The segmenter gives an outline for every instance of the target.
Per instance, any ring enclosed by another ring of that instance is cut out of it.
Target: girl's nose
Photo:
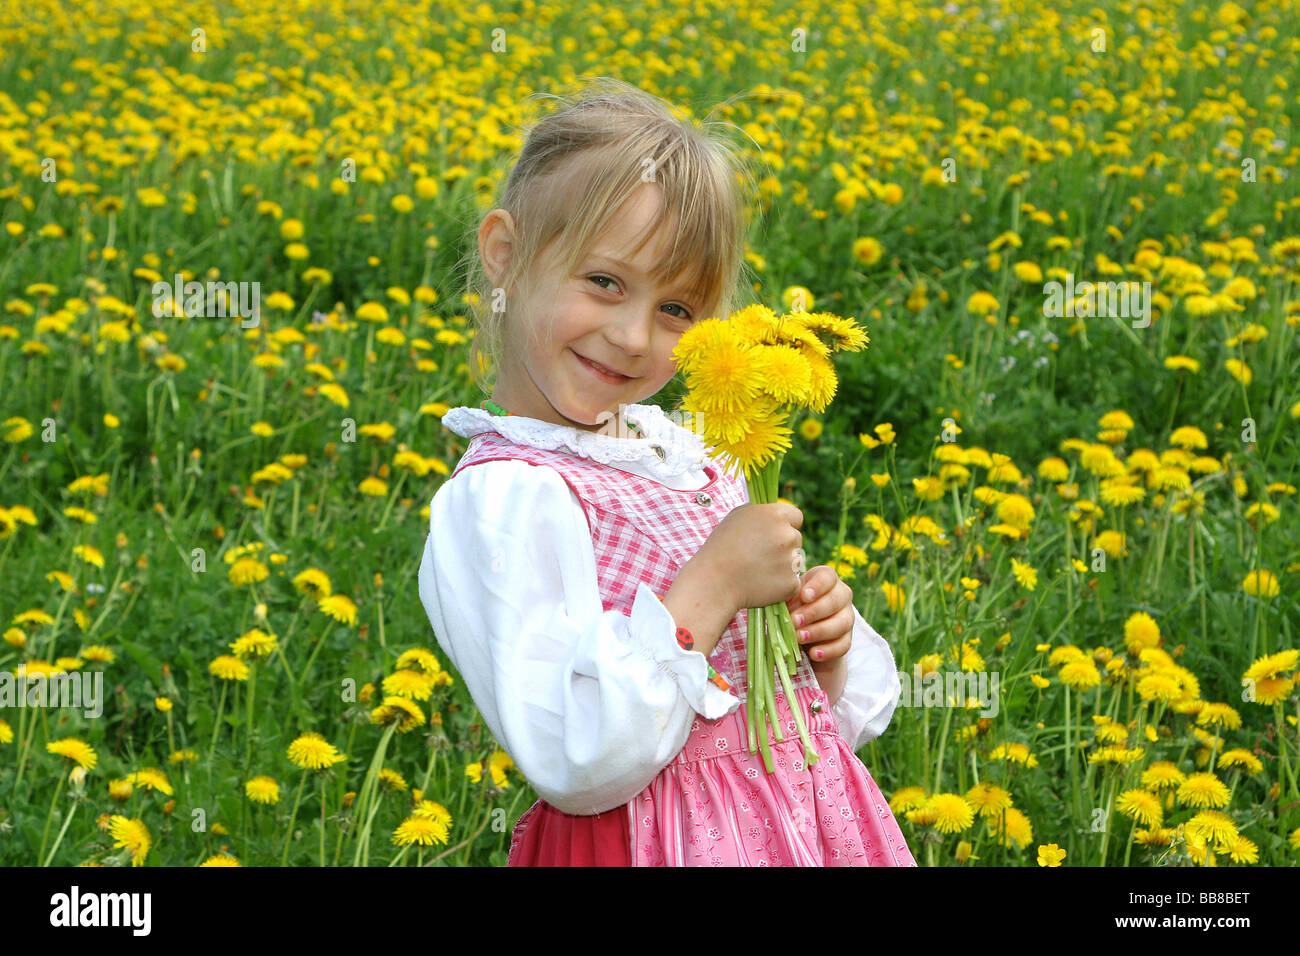
[[[633,315],[626,315],[610,323],[605,332],[608,340],[630,356],[644,355],[648,350],[653,320],[653,314],[648,315],[644,312],[638,312]]]

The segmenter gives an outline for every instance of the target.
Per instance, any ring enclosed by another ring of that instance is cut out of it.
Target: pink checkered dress
[[[802,654],[797,672],[790,680],[819,760],[811,768],[804,766],[803,746],[778,677],[774,699],[783,724],[783,743],[768,735],[775,772],[767,773],[760,753],[749,754],[744,704],[716,721],[697,716],[683,750],[626,806],[629,859],[632,865],[705,866],[743,865],[916,866],[888,804],[867,770],[838,731],[827,695],[821,690],[807,658]],[[514,443],[497,432],[475,435],[453,473],[486,461],[517,458],[558,471],[581,502],[591,530],[603,607],[630,615],[638,584],[644,582],[658,594],[666,593],[678,573],[729,511],[748,502],[744,483],[711,458],[705,467],[711,482],[698,491],[680,491],[566,451],[539,449]],[[732,620],[708,661],[742,703],[747,689],[747,611],[743,610]],[[521,819],[512,838],[511,857],[517,853],[528,819],[544,804],[539,800]]]

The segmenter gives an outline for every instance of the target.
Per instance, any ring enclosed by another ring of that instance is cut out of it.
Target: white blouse
[[[419,570],[419,592],[440,647],[459,671],[488,728],[541,798],[564,813],[588,815],[619,807],[640,793],[682,751],[697,715],[714,720],[742,704],[708,680],[706,655],[679,647],[673,617],[646,584],[639,584],[630,614],[603,610],[589,528],[580,502],[557,471],[514,459],[479,463],[442,483],[430,505],[430,529]],[[464,438],[489,430],[531,447],[564,449],[681,490],[704,487],[706,452],[698,435],[672,421],[657,405],[627,405],[625,417],[643,428],[645,439],[613,437],[517,416],[495,416],[479,408],[457,407],[443,415],[443,425]],[[832,709],[844,738],[855,751],[884,732],[902,692],[890,647],[854,608],[855,625],[843,693]]]

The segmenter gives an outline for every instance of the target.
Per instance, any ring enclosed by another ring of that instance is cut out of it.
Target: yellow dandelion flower
[[[1253,378],[1252,372],[1249,366],[1244,362],[1238,359],[1232,358],[1224,361],[1224,366],[1231,376],[1243,385],[1249,386]]]
[[[236,586],[256,583],[266,580],[269,576],[269,567],[254,557],[243,557],[234,561],[228,573],[229,580]]]
[[[1232,845],[1238,836],[1236,825],[1228,815],[1218,810],[1204,810],[1193,816],[1184,826],[1184,831],[1189,839],[1217,845],[1216,849],[1225,850]]]
[[[935,812],[934,827],[944,833],[960,832],[969,828],[974,821],[975,809],[967,799],[960,794],[940,793],[930,797],[928,807]]]
[[[976,810],[980,816],[994,816],[1011,807],[1012,802],[1010,793],[1004,789],[985,781],[976,785],[966,792],[965,798]]]
[[[1014,575],[1018,583],[1022,586],[1031,591],[1035,589],[1037,582],[1037,571],[1030,565],[1012,557],[1011,561]]]
[[[1270,598],[1278,595],[1280,591],[1276,576],[1270,571],[1262,570],[1252,571],[1246,575],[1242,582],[1242,589],[1245,593],[1260,597]]]
[[[271,777],[264,775],[259,775],[249,780],[245,785],[245,792],[248,799],[263,804],[274,804],[279,801],[280,793],[279,784]]]
[[[356,624],[357,605],[350,599],[344,595],[330,595],[319,600],[318,605],[319,610],[335,620],[349,625]]]
[[[1159,646],[1162,641],[1157,622],[1146,612],[1139,611],[1134,613],[1124,622],[1124,639],[1128,653],[1134,656],[1138,656],[1142,649]]]
[[[436,684],[434,677],[420,670],[400,669],[385,677],[381,683],[385,696],[396,696],[418,700],[428,700]]]
[[[80,739],[71,737],[46,743],[46,748],[49,753],[62,756],[85,769],[94,769],[97,763],[97,755],[92,747]]]
[[[1131,789],[1120,794],[1116,803],[1118,812],[1145,826],[1159,826],[1164,818],[1159,797],[1147,790],[1139,789]]]
[[[331,582],[327,575],[322,571],[316,568],[308,568],[294,577],[292,582],[295,589],[302,593],[308,594],[316,598],[328,597],[332,592]]]
[[[136,788],[143,786],[155,791],[160,792],[168,796],[174,795],[174,790],[160,769],[149,767],[129,774],[125,779]]]
[[[447,825],[438,819],[422,816],[410,816],[393,832],[392,843],[401,846],[407,846],[414,844],[424,846],[447,843],[449,830]]]
[[[374,724],[396,724],[398,733],[406,733],[426,723],[425,713],[413,702],[401,696],[386,696],[381,705],[373,709],[370,714],[370,722]]]
[[[1009,807],[1000,815],[987,818],[988,832],[996,838],[1001,845],[1023,849],[1033,841],[1033,827],[1028,817],[1015,807]]]
[[[110,818],[108,829],[116,847],[124,847],[131,853],[133,867],[142,865],[151,847],[151,837],[148,830],[142,820],[113,814]]]
[[[977,291],[968,298],[967,305],[967,311],[973,315],[986,315],[999,311],[1000,307],[997,299],[991,294],[985,291]]]
[[[435,655],[426,648],[414,648],[402,653],[397,660],[395,667],[402,668],[417,667],[425,673],[431,675],[436,675],[442,672],[441,665]]]
[[[325,769],[346,759],[341,753],[320,734],[315,732],[309,732],[301,735],[290,744],[287,750],[288,759],[295,765],[302,769]]]
[[[1170,761],[1164,760],[1152,763],[1141,775],[1141,785],[1147,790],[1155,791],[1166,790],[1174,790],[1187,779],[1187,775]]]
[[[225,680],[234,680],[243,681],[248,679],[251,673],[248,665],[238,658],[230,655],[220,655],[209,664],[209,672],[220,679]]]
[[[1238,711],[1226,703],[1213,703],[1207,702],[1197,715],[1197,725],[1202,726],[1220,726],[1230,729],[1240,729],[1242,722],[1241,717]]]
[[[1216,776],[1208,772],[1198,772],[1188,775],[1175,792],[1178,801],[1184,805],[1196,807],[1221,807],[1228,804],[1230,796],[1229,788]]]
[[[1217,764],[1218,769],[1240,769],[1248,775],[1253,775],[1263,772],[1263,762],[1249,751],[1243,748],[1233,748],[1222,753],[1219,757]]]
[[[317,391],[322,395],[335,404],[345,408],[349,407],[350,401],[346,391],[341,386],[331,383],[328,383],[317,386]]]
[[[245,660],[249,658],[264,659],[279,648],[277,636],[273,634],[267,634],[256,627],[244,634],[229,645],[234,655],[241,660]]]

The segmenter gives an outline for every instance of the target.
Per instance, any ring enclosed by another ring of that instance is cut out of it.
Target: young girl
[[[743,479],[725,472],[696,435],[644,400],[658,393],[676,374],[671,350],[692,322],[729,313],[743,260],[745,209],[730,152],[634,86],[611,91],[584,97],[535,126],[507,183],[503,202],[483,219],[478,232],[483,310],[471,362],[482,372],[484,351],[498,370],[491,400],[446,412],[442,424],[470,442],[457,467],[431,500],[430,529],[419,574],[420,593],[440,646],[458,669],[489,729],[542,799],[524,813],[512,832],[509,865],[916,865],[887,803],[854,751],[884,732],[901,691],[890,648],[853,608],[851,589],[827,566],[797,574],[802,514],[788,504],[749,505]],[[791,683],[819,759],[809,768],[786,695],[774,695],[785,741],[769,737],[775,773],[749,750],[745,718],[747,609],[787,600],[806,652]]]

